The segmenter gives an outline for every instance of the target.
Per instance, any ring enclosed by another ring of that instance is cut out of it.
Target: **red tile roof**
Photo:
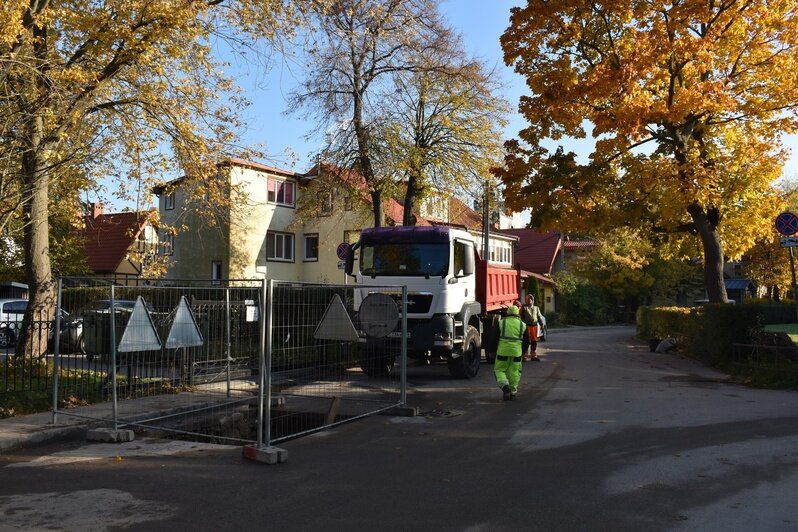
[[[89,216],[84,217],[84,227],[80,234],[84,240],[84,250],[89,267],[96,273],[114,273],[125,258],[128,250],[138,236],[148,219],[147,213],[124,212],[112,214],[101,214],[93,218]]]
[[[495,232],[519,237],[519,242],[515,254],[515,259],[521,269],[540,274],[551,274],[554,263],[562,245],[561,234],[557,231],[552,231],[542,234],[530,228],[522,229],[502,229]]]
[[[537,279],[541,285],[546,286],[554,286],[555,284],[553,280],[549,277],[536,273],[521,269],[521,278],[524,279],[528,277],[533,277]]]
[[[593,249],[598,245],[596,241],[587,239],[576,240],[572,240],[567,238],[564,242],[564,246],[566,250],[581,249]]]

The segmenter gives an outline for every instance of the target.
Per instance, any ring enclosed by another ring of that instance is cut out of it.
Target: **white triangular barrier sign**
[[[314,332],[314,338],[318,339],[348,341],[359,341],[359,336],[339,295],[335,294],[325,311],[320,323],[319,323]]]
[[[117,349],[118,352],[129,352],[159,350],[162,346],[150,314],[143,299],[140,295],[137,299]]]
[[[199,326],[185,296],[183,296],[175,311],[175,316],[166,341],[166,347],[170,349],[175,348],[201,346],[204,342]]]

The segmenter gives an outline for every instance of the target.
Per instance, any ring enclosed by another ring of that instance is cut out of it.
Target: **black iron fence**
[[[53,359],[56,337],[60,338],[65,350],[77,350],[81,347],[73,342],[74,332],[70,318],[67,312],[61,308],[60,316],[56,319],[55,307],[36,310],[28,307],[28,301],[24,299],[6,298],[0,300],[0,417],[15,415],[45,410],[52,404],[53,381],[55,374]],[[60,400],[67,401],[74,401],[73,393],[69,392]],[[69,377],[65,372],[64,376],[67,381]],[[59,334],[55,334],[55,330],[60,330]]]
[[[130,427],[164,436],[235,443],[253,443],[262,447],[404,404],[406,389],[406,356],[404,344],[395,332],[406,330],[401,310],[406,306],[406,291],[399,287],[367,287],[270,281],[225,281],[221,284],[154,281],[148,285],[120,286],[96,279],[60,278],[57,301],[59,311],[30,322],[50,340],[38,355],[34,344],[25,344],[23,334],[6,350],[2,375],[5,390],[0,396],[4,416],[46,410],[50,400],[53,417],[75,416],[115,428]],[[396,350],[386,351],[371,339],[396,338]],[[14,326],[31,329],[27,315]],[[91,403],[92,409],[74,408]]]

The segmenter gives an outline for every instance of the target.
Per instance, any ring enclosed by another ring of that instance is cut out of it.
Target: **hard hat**
[[[517,316],[519,315],[519,311],[518,307],[514,305],[510,305],[507,309],[507,315],[513,315]]]

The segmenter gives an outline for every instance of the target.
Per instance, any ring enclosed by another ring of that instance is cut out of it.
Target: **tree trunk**
[[[50,321],[54,318],[55,300],[55,290],[52,274],[49,252],[49,179],[41,153],[41,146],[43,122],[41,117],[33,116],[29,118],[27,131],[30,149],[23,156],[22,168],[24,185],[23,212],[25,269],[29,292],[29,301],[18,340],[16,354],[28,357],[42,357],[46,352]]]
[[[46,155],[48,151],[44,130],[44,114],[50,112],[51,88],[48,82],[48,54],[49,48],[48,27],[34,24],[32,28],[34,53],[39,62],[39,67],[27,81],[34,96],[21,103],[25,114],[24,124],[25,150],[21,155],[21,167],[23,187],[22,212],[26,280],[28,284],[29,300],[15,350],[15,357],[42,357],[46,355],[48,338],[56,305],[49,250],[49,170]],[[43,7],[47,3],[40,3],[36,9]]]
[[[409,176],[407,186],[404,202],[403,217],[402,225],[411,226],[416,225],[417,219],[415,215],[417,199],[422,191],[418,185],[421,181],[416,172],[412,171]]]
[[[699,205],[695,203],[688,207],[688,211],[691,216],[702,243],[704,259],[704,283],[709,303],[727,303],[728,301],[723,275],[723,268],[724,260],[721,240],[717,229],[718,217],[717,211],[710,209],[708,213]]]
[[[374,227],[381,227],[384,222],[384,214],[382,206],[381,196],[381,192],[378,190],[372,190],[371,195],[373,207],[374,221]]]

